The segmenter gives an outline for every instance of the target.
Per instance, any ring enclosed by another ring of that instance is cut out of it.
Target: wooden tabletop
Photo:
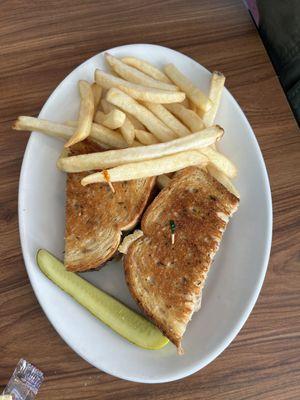
[[[0,4],[0,147],[1,151],[0,168],[0,249],[1,253],[0,288],[0,389],[5,385],[20,357],[30,360],[44,371],[46,378],[37,398],[46,400],[105,399],[153,399],[166,400],[171,398],[183,400],[198,399],[238,399],[291,400],[300,398],[300,269],[299,254],[300,232],[300,134],[286,99],[260,38],[242,1],[232,0],[99,1],[66,0],[58,1],[35,1],[5,0]],[[161,44],[187,54],[211,70],[222,70],[227,78],[226,84],[241,106],[253,127],[264,156],[271,181],[274,211],[274,230],[272,254],[265,282],[258,301],[249,319],[236,339],[215,361],[199,372],[181,381],[164,384],[146,385],[123,381],[99,371],[85,362],[65,344],[50,324],[38,304],[27,277],[19,242],[17,204],[18,182],[22,158],[29,135],[10,130],[11,122],[19,115],[37,115],[46,99],[61,80],[80,63],[97,53],[115,46],[136,42]]]

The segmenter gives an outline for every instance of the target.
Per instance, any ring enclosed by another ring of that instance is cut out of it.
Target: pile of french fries
[[[95,171],[82,179],[83,186],[99,182],[108,182],[112,188],[112,182],[123,181],[156,176],[158,185],[162,188],[170,183],[170,174],[183,168],[194,165],[204,168],[230,191],[238,197],[238,192],[231,181],[237,174],[236,166],[224,155],[217,150],[216,144],[222,137],[225,131],[219,126],[213,124],[219,106],[225,79],[224,75],[218,72],[212,72],[208,96],[197,87],[172,64],[165,65],[163,72],[149,63],[134,57],[117,58],[109,54],[105,54],[106,61],[112,73],[105,72],[99,69],[95,70],[95,82],[91,83],[84,80],[78,82],[80,104],[77,121],[67,121],[63,124],[21,115],[12,127],[17,130],[38,131],[65,140],[64,149],[57,162],[58,169],[70,173],[89,171]],[[98,144],[104,151],[97,153],[68,156],[67,148],[87,138]]]

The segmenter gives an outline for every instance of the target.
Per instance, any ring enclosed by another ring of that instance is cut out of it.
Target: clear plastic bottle
[[[43,373],[38,369],[22,358],[17,365],[6,387],[3,392],[3,394],[9,394],[13,396],[13,400],[34,400],[37,393],[43,381],[44,377]]]

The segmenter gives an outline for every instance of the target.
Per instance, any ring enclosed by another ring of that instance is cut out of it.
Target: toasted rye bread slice
[[[120,243],[122,230],[131,230],[138,222],[148,202],[155,182],[155,178],[142,179],[125,182],[114,183],[115,193],[114,195],[107,184],[93,184],[85,187],[81,186],[81,179],[88,173],[68,173],[66,189],[66,220],[65,243],[65,257],[64,262],[67,270],[81,272],[98,268],[114,256]],[[99,146],[86,140],[71,147],[71,154],[75,155],[87,153],[98,152],[102,150]]]
[[[142,309],[171,341],[177,346],[178,350],[182,352],[181,341],[187,325],[199,303],[202,289],[213,258],[218,248],[229,218],[237,209],[239,200],[217,181],[204,171],[196,167],[190,167],[178,172],[171,181],[170,185],[161,191],[146,211],[142,219],[142,230],[145,235],[131,244],[124,258],[124,264],[126,280],[131,293]],[[176,225],[175,232],[175,244],[171,244],[170,220],[174,220]]]

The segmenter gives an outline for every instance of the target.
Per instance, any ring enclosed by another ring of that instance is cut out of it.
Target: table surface
[[[161,399],[227,399],[300,399],[300,264],[299,260],[300,226],[300,138],[299,131],[269,59],[254,25],[242,2],[237,0],[141,1],[31,1],[5,0],[0,4],[0,131],[1,154],[0,163],[0,244],[1,258],[0,279],[0,386],[4,386],[19,358],[24,357],[39,366],[45,373],[46,379],[38,395],[38,399]],[[37,115],[46,99],[61,80],[78,65],[96,53],[115,46],[137,42],[162,44],[187,54],[211,70],[222,70],[227,78],[227,86],[242,107],[254,130],[262,150],[271,181],[274,211],[274,229],[272,253],[265,282],[258,301],[249,319],[233,343],[211,364],[192,376],[177,382],[154,385],[143,385],[120,380],[94,369],[68,348],[49,323],[38,304],[28,280],[23,261],[19,241],[17,207],[18,180],[23,155],[29,135],[11,130],[12,121],[19,115]]]

